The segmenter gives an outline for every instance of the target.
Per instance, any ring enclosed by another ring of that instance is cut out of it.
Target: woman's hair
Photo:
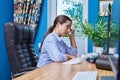
[[[53,32],[54,28],[56,27],[57,23],[64,24],[62,23],[67,23],[65,22],[69,20],[71,23],[72,21],[68,16],[64,15],[60,15],[55,18],[53,26],[50,26],[47,32],[44,36],[42,43],[41,41],[41,45],[39,51],[40,53],[41,51],[42,45],[44,40],[49,33]]]

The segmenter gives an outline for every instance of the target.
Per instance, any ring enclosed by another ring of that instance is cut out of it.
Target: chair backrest
[[[12,71],[13,75],[15,74],[19,74],[19,73],[32,70],[36,68],[37,61],[38,59],[36,55],[35,54],[34,48],[33,45],[34,33],[34,29],[32,27],[18,23],[10,22],[8,23],[6,23],[4,28],[4,32],[6,47],[7,52],[8,56]]]

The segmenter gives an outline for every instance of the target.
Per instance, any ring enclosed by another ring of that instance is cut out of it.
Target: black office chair
[[[18,23],[10,22],[8,23],[6,23],[4,28],[4,32],[6,47],[7,52],[9,61],[11,66],[12,73],[12,77],[15,77],[25,73],[34,69],[37,68],[36,66],[38,58],[35,53],[33,45],[34,31],[34,29],[32,27]]]

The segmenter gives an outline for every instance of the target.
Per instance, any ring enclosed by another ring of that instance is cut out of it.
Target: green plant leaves
[[[81,30],[83,34],[84,34],[90,38],[95,46],[101,46],[101,47],[105,45],[106,44],[107,34],[107,22],[104,21],[103,17],[99,17],[96,21],[96,23],[94,24],[89,24],[88,22],[82,23],[82,27],[81,25],[82,30]],[[111,22],[110,25],[110,46],[114,46],[116,41],[119,39],[119,33],[120,29],[119,31],[119,26],[114,23]]]
[[[101,17],[101,19],[99,18],[96,22],[95,24],[89,24],[88,22],[82,23],[81,29],[82,27],[82,33],[89,37],[93,42],[94,45],[97,46],[104,46],[105,42],[106,42],[107,32],[107,27],[106,29],[107,23],[105,22],[104,21]]]

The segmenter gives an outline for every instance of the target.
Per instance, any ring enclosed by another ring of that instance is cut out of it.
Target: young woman
[[[70,18],[65,15],[60,15],[59,16],[58,15],[54,21],[54,22],[53,26],[50,27],[48,31],[44,37],[43,41],[40,48],[39,59],[38,64],[37,62],[37,67],[40,67],[49,63],[54,62],[63,62],[67,60],[71,59],[76,56],[77,52],[77,49],[74,37],[74,30],[71,29],[71,26],[72,22]],[[70,41],[71,45],[71,47],[68,47],[61,38],[61,37],[66,35],[67,33],[69,36]]]

